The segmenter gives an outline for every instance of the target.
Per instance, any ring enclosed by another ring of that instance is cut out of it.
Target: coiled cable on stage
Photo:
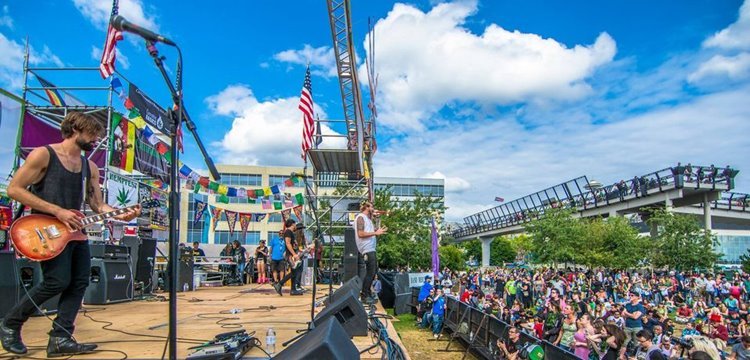
[[[378,344],[381,347],[382,353],[381,359],[396,360],[402,360],[406,358],[403,349],[399,344],[389,337],[387,328],[380,319],[392,319],[393,317],[389,315],[370,312],[372,313],[368,316],[369,322],[369,328],[377,340],[377,343],[371,347],[362,351],[363,352],[368,351]]]

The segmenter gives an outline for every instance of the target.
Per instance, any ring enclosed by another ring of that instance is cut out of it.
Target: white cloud
[[[142,27],[153,31],[158,32],[159,28],[156,21],[156,16],[152,15],[154,12],[144,10],[143,0],[120,0],[118,13],[124,17],[129,21]],[[112,2],[100,0],[73,0],[76,7],[84,16],[98,28],[102,29],[102,31],[106,31],[112,12]],[[154,10],[150,7],[149,10]]]
[[[8,28],[12,29],[14,28],[14,24],[13,20],[10,16],[9,13],[9,9],[8,5],[4,5],[2,8],[2,15],[0,15],[0,26],[4,26]]]
[[[619,122],[600,125],[566,119],[573,114],[561,113],[557,123],[528,128],[520,123],[515,115],[499,116],[488,120],[453,124],[422,134],[415,134],[391,142],[388,147],[380,150],[375,158],[375,171],[382,176],[418,176],[438,172],[448,178],[460,178],[471,184],[471,190],[463,193],[446,193],[447,220],[459,220],[465,216],[498,204],[492,202],[495,196],[502,196],[508,201],[543,189],[582,175],[606,184],[641,175],[681,162],[705,165],[714,164],[722,167],[729,164],[739,169],[750,169],[750,163],[743,150],[750,148],[750,139],[746,135],[750,130],[750,124],[746,120],[750,115],[750,85],[739,89],[704,96],[683,104],[628,117]],[[750,187],[750,177],[739,176],[737,188],[742,190]]]
[[[219,162],[227,164],[254,164],[299,166],[303,164],[300,155],[301,150],[302,128],[301,113],[298,109],[299,97],[282,98],[265,101],[259,101],[247,85],[238,84],[229,86],[220,92],[207,98],[206,103],[214,114],[234,117],[232,127],[216,145],[220,148]],[[320,147],[342,148],[345,146],[345,139],[325,137]],[[321,125],[322,135],[332,135],[336,133],[326,125]],[[321,118],[327,118],[325,112],[316,105],[315,112]]]
[[[737,21],[726,28],[718,32],[704,41],[703,46],[709,48],[717,48],[727,50],[750,50],[750,2],[745,1],[740,8],[739,16]]]
[[[424,177],[428,178],[443,179],[445,183],[445,191],[455,193],[461,193],[471,188],[471,184],[467,181],[460,177],[446,177],[442,172],[436,171],[425,175]]]
[[[23,72],[24,50],[24,45],[8,38],[4,34],[0,32],[0,63],[0,86],[5,87],[9,90],[13,91],[17,91],[21,89],[23,85]],[[54,54],[48,46],[44,45],[41,52],[38,51],[31,46],[30,53],[29,63],[33,65],[47,64],[62,67],[64,64],[59,57]]]
[[[310,63],[311,72],[316,75],[328,78],[337,76],[337,71],[335,55],[333,49],[328,46],[323,46],[315,48],[306,43],[301,50],[290,49],[274,54],[273,58],[278,61],[281,62],[306,66]]]
[[[118,50],[116,55],[116,59],[117,63],[122,67],[120,68],[127,70],[130,66],[129,59],[123,52]],[[91,54],[91,58],[97,61],[97,64],[101,59],[102,53],[102,49],[96,46],[92,45]]]
[[[552,39],[546,39],[537,35],[507,30],[496,24],[489,24],[481,34],[474,34],[463,26],[467,18],[477,11],[476,0],[439,4],[426,13],[410,5],[396,4],[386,18],[379,20],[374,27],[379,78],[379,119],[382,124],[395,129],[422,129],[424,120],[445,106],[460,102],[474,102],[484,104],[509,104],[536,101],[579,99],[591,92],[587,80],[599,67],[612,61],[616,51],[615,41],[606,33],[600,34],[593,44],[568,47]],[[360,67],[360,74],[366,73]]]
[[[750,77],[750,53],[744,52],[734,56],[715,55],[705,62],[701,64],[698,70],[688,76],[688,81],[694,83],[709,78],[718,79],[741,80]]]

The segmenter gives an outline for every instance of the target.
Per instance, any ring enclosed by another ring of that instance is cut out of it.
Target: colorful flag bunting
[[[274,201],[273,204],[273,208],[276,210],[280,210],[282,209],[282,205],[281,201]]]
[[[241,224],[242,237],[246,239],[246,235],[248,228],[250,221],[251,223],[252,216],[253,215],[249,214],[241,213],[239,216],[240,226]]]
[[[270,200],[263,199],[262,202],[262,207],[264,210],[268,210],[272,209],[272,206]]]
[[[229,231],[231,237],[232,236],[234,235],[234,231],[237,220],[237,214],[239,214],[235,211],[230,211],[226,210],[225,213]]]
[[[194,225],[201,221],[206,207],[206,203],[201,201],[196,200],[194,203]]]
[[[222,208],[215,207],[211,207],[212,221],[212,228],[215,232],[219,219],[220,221],[221,214],[223,210]]]
[[[302,193],[299,193],[295,195],[296,204],[299,205],[304,205],[304,197]]]

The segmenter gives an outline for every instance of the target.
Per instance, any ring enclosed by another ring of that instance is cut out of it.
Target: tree
[[[745,273],[750,273],[750,249],[748,249],[746,254],[741,255],[739,259],[741,263],[742,269]]]
[[[577,254],[580,250],[584,230],[580,220],[572,217],[572,210],[564,208],[551,208],[544,211],[544,215],[526,224],[525,229],[531,238],[533,255],[532,260],[539,263],[550,263],[573,262],[578,258]]]
[[[530,256],[533,249],[533,245],[532,240],[530,236],[526,234],[521,234],[510,238],[510,243],[512,247],[516,254],[516,260],[521,261],[528,261],[528,257]]]
[[[704,231],[697,220],[689,215],[676,214],[662,209],[657,209],[651,213],[647,222],[650,226],[656,226],[657,230],[651,259],[654,266],[659,267],[667,266],[678,270],[711,269],[721,255],[713,250],[717,240],[710,231]]]
[[[440,260],[440,265],[441,269],[447,267],[452,270],[460,271],[465,269],[465,257],[463,249],[462,249],[455,245],[444,245],[439,248]]]
[[[502,266],[506,263],[514,261],[516,256],[516,253],[508,238],[503,236],[495,237],[491,243],[490,254],[490,266]]]

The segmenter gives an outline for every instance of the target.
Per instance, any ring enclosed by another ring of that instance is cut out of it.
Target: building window
[[[223,230],[216,230],[215,233],[215,244],[227,244],[237,240],[244,245],[258,245],[260,238],[260,231],[248,231],[244,237],[241,230],[239,231],[235,231],[233,235],[230,235],[229,231]]]
[[[289,176],[269,175],[269,187],[271,186],[284,184],[285,180],[289,179]]]
[[[271,213],[270,215],[269,213],[269,218],[268,222],[273,223],[282,223],[282,217],[280,213]]]
[[[258,174],[250,174],[228,173],[222,173],[220,182],[226,185],[249,186],[262,186],[262,176]]]
[[[267,245],[271,246],[269,245],[274,241],[272,240],[278,239],[280,238],[279,233],[278,231],[268,231],[267,236],[268,239],[267,244]]]
[[[187,239],[186,239],[189,244],[191,244],[194,242],[205,243],[203,244],[208,243],[208,239],[207,238],[203,238],[203,231],[199,229],[190,229],[192,230],[188,230],[187,235]]]

